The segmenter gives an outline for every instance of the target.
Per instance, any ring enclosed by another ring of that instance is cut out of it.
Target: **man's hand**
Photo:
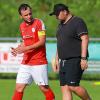
[[[55,72],[59,72],[59,61],[55,58],[53,58],[51,62],[53,71]]]
[[[16,48],[11,47],[11,53],[13,56],[17,56],[17,54],[19,54],[23,53],[28,50],[28,47],[27,47],[23,45],[18,45],[18,47]]]
[[[15,48],[15,52],[18,54],[21,54],[28,50],[28,47],[26,46],[17,46],[19,47]]]
[[[17,52],[16,52],[15,48],[11,47],[11,53],[13,56],[17,56]]]
[[[88,65],[87,60],[85,60],[81,59],[81,69],[84,70],[88,68]]]

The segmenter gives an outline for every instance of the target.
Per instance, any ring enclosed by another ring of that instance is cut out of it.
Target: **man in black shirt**
[[[50,13],[50,16],[55,15],[58,20],[60,20],[60,22],[58,26],[56,35],[57,37],[57,52],[55,60],[55,64],[54,64],[56,72],[57,71],[59,71],[60,83],[61,88],[63,96],[63,99],[61,100],[72,100],[72,92],[73,92],[83,100],[91,100],[91,99],[87,92],[83,87],[79,85],[81,78],[82,75],[84,70],[87,69],[88,65],[87,63],[88,53],[88,40],[89,40],[88,36],[88,32],[87,27],[84,21],[80,18],[72,15],[69,10],[67,6],[63,4],[58,4],[54,5],[54,8],[52,13]]]

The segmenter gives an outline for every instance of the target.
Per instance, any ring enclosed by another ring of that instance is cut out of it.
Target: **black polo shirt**
[[[81,40],[80,35],[84,34],[88,34],[88,32],[87,27],[85,23],[81,18],[74,16],[70,19],[70,20],[65,23],[66,24],[61,23],[58,25],[57,34],[56,33],[57,39],[57,43],[58,55],[60,59],[67,59],[75,57],[81,57]]]

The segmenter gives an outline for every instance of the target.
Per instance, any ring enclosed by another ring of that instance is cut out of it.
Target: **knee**
[[[62,92],[67,91],[65,90],[70,91],[71,91],[70,87],[66,85],[67,86],[61,86],[61,88]]]
[[[76,87],[75,86],[75,91],[82,92],[83,92],[83,93],[87,91],[82,87],[80,86]]]
[[[69,86],[69,87],[72,92],[81,91],[81,88],[78,86]]]
[[[72,91],[76,93],[86,93],[86,90],[84,88],[80,86],[75,86],[77,87],[70,87],[71,91]]]
[[[41,90],[44,94],[46,98],[46,100],[54,100],[55,98],[55,96],[53,92],[49,86],[39,86]]]
[[[16,91],[21,92],[23,92],[25,88],[25,85],[20,84],[22,85],[18,84],[16,86]]]
[[[42,92],[43,91],[44,92],[48,90],[49,88],[49,86],[47,85],[42,85],[40,86],[39,86]]]

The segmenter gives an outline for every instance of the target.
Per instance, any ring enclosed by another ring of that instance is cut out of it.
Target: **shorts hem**
[[[73,86],[80,86],[80,84],[71,84],[65,83],[67,84],[60,84],[60,86],[66,86],[64,85]]]

